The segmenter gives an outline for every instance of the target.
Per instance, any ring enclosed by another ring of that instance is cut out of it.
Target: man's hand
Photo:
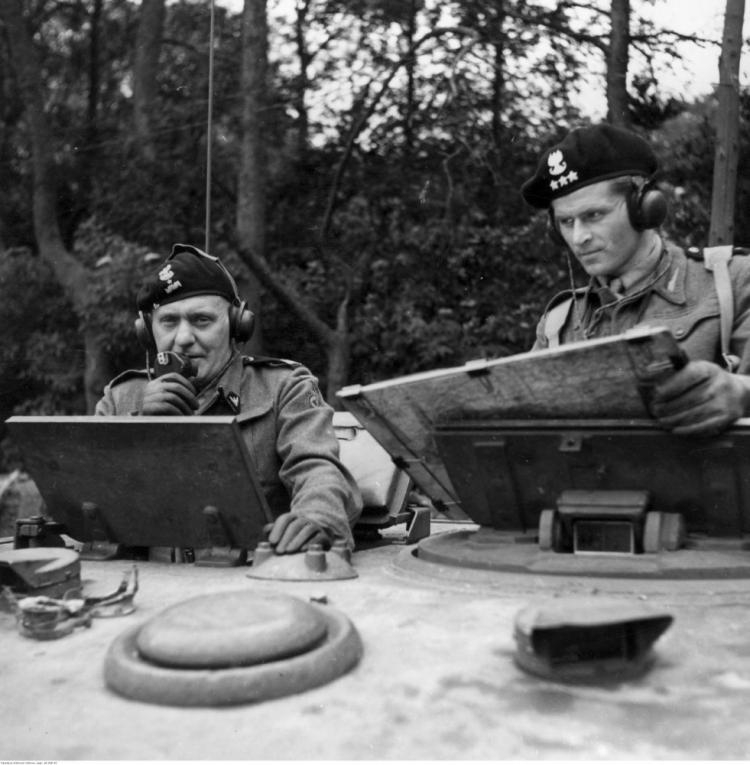
[[[689,362],[685,367],[655,386],[651,403],[651,412],[662,427],[681,435],[717,435],[746,413],[750,399],[750,377],[730,373],[714,363],[702,360]]]
[[[144,396],[141,411],[141,415],[192,415],[199,405],[197,400],[195,387],[188,379],[176,373],[170,373],[161,377],[150,380],[144,390]]]
[[[321,544],[325,550],[331,546],[330,536],[314,523],[291,513],[284,513],[275,520],[268,530],[268,540],[277,554],[292,553],[306,550],[313,544]]]

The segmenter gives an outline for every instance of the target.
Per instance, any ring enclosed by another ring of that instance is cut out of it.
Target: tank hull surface
[[[451,569],[415,559],[413,546],[390,544],[355,553],[356,579],[316,582],[282,582],[247,578],[247,568],[207,568],[154,562],[138,563],[140,586],[133,615],[99,620],[59,640],[41,642],[21,637],[10,614],[0,615],[3,648],[1,662],[4,760],[427,759],[745,759],[750,751],[750,638],[750,581],[741,578],[680,581],[656,581]],[[190,708],[157,706],[120,697],[105,686],[102,667],[109,647],[122,633],[176,603],[198,595],[240,590],[287,593],[306,600],[323,598],[350,618],[361,638],[365,650],[357,667],[325,686],[275,700],[223,708]],[[567,595],[622,598],[624,603],[645,602],[674,615],[674,625],[656,643],[651,671],[637,680],[608,687],[565,685],[534,677],[515,666],[513,628],[516,613],[540,597]],[[83,584],[105,590],[118,583],[125,562],[82,562]],[[433,534],[454,531],[456,526],[434,523]]]

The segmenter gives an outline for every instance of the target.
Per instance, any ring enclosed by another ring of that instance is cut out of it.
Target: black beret
[[[659,167],[656,156],[647,142],[634,133],[606,124],[573,129],[561,142],[546,150],[540,159],[535,175],[521,186],[521,191],[524,198],[532,207],[547,208],[553,200],[590,184],[617,177],[629,175],[651,177]]]
[[[232,278],[218,259],[191,245],[175,244],[168,258],[159,266],[157,271],[145,280],[137,295],[137,310],[149,312],[163,305],[189,297],[200,295],[217,295],[225,298],[231,303],[238,302],[236,286]]]

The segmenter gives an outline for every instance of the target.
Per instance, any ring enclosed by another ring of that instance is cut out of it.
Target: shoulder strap
[[[734,318],[734,309],[732,288],[728,265],[734,250],[733,245],[724,245],[704,248],[703,253],[704,262],[706,269],[713,272],[720,310],[720,328],[722,356],[728,371],[732,372],[738,368],[740,361],[738,357],[730,353],[730,341]]]
[[[560,344],[560,335],[567,319],[574,301],[574,297],[570,297],[554,305],[547,313],[545,317],[544,330],[544,335],[547,341],[547,348],[557,348]]]
[[[138,370],[130,369],[122,372],[112,379],[109,383],[110,387],[112,387],[132,379],[140,378],[144,378],[148,379],[150,370],[146,369]]]
[[[295,368],[302,365],[298,362],[287,359],[258,355],[249,356],[246,355],[242,357],[243,366],[261,366],[280,367]]]

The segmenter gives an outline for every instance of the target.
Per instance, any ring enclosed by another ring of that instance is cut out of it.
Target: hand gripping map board
[[[506,419],[511,420],[601,419],[614,420],[649,419],[648,398],[654,383],[687,363],[684,355],[669,330],[662,328],[645,328],[602,339],[573,343],[557,348],[525,353],[497,359],[473,361],[462,366],[419,373],[372,384],[347,386],[337,394],[343,404],[390,454],[396,465],[404,469],[446,517],[463,518],[457,495],[441,458],[434,435],[436,426],[456,420]]]

